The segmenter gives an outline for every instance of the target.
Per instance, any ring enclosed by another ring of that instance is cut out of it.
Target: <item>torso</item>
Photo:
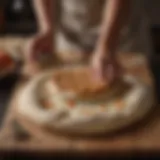
[[[57,48],[56,49],[58,54],[72,53],[87,52],[92,52],[96,43],[97,37],[99,36],[101,20],[102,20],[102,14],[104,9],[104,5],[107,0],[60,0],[60,15],[59,19],[60,19],[58,27],[58,31],[56,37]],[[121,52],[139,52],[143,53],[151,52],[150,48],[149,26],[145,14],[144,9],[144,5],[143,0],[131,0],[131,12],[130,16],[129,21],[126,26],[122,29],[118,51]]]

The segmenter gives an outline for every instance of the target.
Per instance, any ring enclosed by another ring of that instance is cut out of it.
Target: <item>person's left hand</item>
[[[94,52],[92,59],[91,60],[91,65],[93,72],[93,76],[98,80],[102,82],[102,81],[110,85],[121,76],[122,70],[122,69],[116,58],[113,54],[109,52],[105,52],[104,50]]]

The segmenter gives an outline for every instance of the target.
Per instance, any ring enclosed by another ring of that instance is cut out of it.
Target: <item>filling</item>
[[[86,70],[69,71],[65,72],[60,72],[55,74],[52,80],[49,80],[43,90],[44,95],[42,97],[40,101],[42,106],[47,109],[54,107],[56,107],[55,103],[63,101],[65,105],[71,109],[76,108],[74,107],[81,108],[87,107],[87,108],[99,106],[103,109],[105,107],[112,101],[115,101],[116,105],[120,108],[123,108],[124,104],[121,100],[125,95],[131,88],[131,86],[122,80],[117,81],[112,85],[110,87],[103,83],[100,83],[93,79],[93,77],[90,72],[91,71],[86,69]],[[62,94],[64,93],[72,93],[70,94]],[[57,88],[55,86],[56,84]]]

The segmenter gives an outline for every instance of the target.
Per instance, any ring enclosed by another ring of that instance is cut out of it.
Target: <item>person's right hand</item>
[[[25,63],[26,61],[25,66],[25,72],[27,72],[31,74],[35,72],[37,72],[39,63],[38,61],[39,61],[40,56],[44,56],[41,54],[52,54],[52,52],[53,38],[52,33],[48,32],[40,34],[39,34],[35,36],[31,39],[29,40],[25,46],[24,51]]]
[[[93,72],[94,78],[98,80],[100,82],[107,83],[105,84],[109,85],[113,84],[116,80],[120,78],[123,72],[122,70],[123,70],[116,57],[112,55],[115,55],[110,53],[112,52],[107,52],[106,50],[100,49],[101,50],[96,50],[91,59],[91,65]]]

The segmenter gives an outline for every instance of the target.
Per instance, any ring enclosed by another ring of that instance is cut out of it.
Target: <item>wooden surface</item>
[[[25,121],[23,122],[26,128],[25,129],[29,128],[32,132],[27,140],[17,140],[14,133],[13,122],[17,118],[15,110],[15,99],[13,94],[10,106],[5,118],[2,129],[0,133],[0,150],[6,151],[13,150],[29,152],[29,151],[34,152],[44,153],[48,152],[53,154],[58,152],[62,153],[66,152],[75,153],[95,154],[101,152],[106,154],[112,152],[119,152],[123,153],[137,151],[160,151],[160,108],[156,107],[153,107],[153,111],[148,116],[145,120],[126,129],[118,132],[114,134],[106,135],[99,137],[80,137],[66,136],[55,133],[51,133],[34,125],[29,122]],[[146,64],[143,60],[138,63],[139,59],[132,67],[131,65],[131,61],[133,62],[134,57],[128,56],[121,57],[122,63],[128,66],[128,70],[145,81],[150,84],[151,80],[150,75],[146,66]]]

